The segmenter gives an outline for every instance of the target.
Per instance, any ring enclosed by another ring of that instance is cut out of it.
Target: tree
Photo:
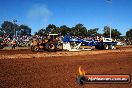
[[[117,29],[112,29],[112,30],[111,34],[113,38],[119,38],[121,34]]]
[[[51,33],[58,34],[60,33],[60,28],[59,27],[55,27],[55,29],[54,27]]]
[[[77,36],[86,37],[87,35],[87,31],[86,27],[83,26],[83,24],[77,24],[76,26],[71,28],[71,33],[69,33],[75,35],[73,36]]]
[[[53,24],[49,24],[46,28],[45,33],[52,33],[54,31],[52,30],[56,30],[56,26]]]
[[[3,31],[1,27],[0,30],[1,31]]]
[[[96,28],[88,30],[87,35],[93,37],[97,36],[98,35],[100,34],[97,32],[99,29],[100,28]]]
[[[44,36],[46,34],[53,33],[58,34],[60,29],[61,28],[57,27],[53,24],[49,24],[46,28],[46,29],[41,28],[43,29],[41,29],[37,32],[35,32],[35,35]]]
[[[130,29],[126,32],[126,36],[132,38],[132,28]]]
[[[0,36],[3,36],[4,34],[4,32],[0,30]]]
[[[45,35],[45,29],[40,29],[36,34],[36,35],[43,36]]]
[[[4,34],[4,33],[1,27],[0,30],[0,36],[3,36]]]
[[[25,35],[29,35],[30,37],[31,33],[31,28],[26,25],[23,25],[23,24],[19,26],[19,28],[18,32],[19,30],[18,34],[22,36]]]
[[[17,29],[18,27],[18,25],[17,24],[13,24],[13,23],[8,21],[4,21],[1,25],[3,31],[11,36],[15,35],[14,34],[14,29]]]
[[[104,33],[102,34],[106,37],[109,37],[110,35],[110,27],[109,26],[105,26],[103,31]]]
[[[116,29],[112,29],[111,27],[111,36],[112,38],[116,38],[120,37],[121,33]],[[103,35],[106,37],[110,37],[110,27],[109,26],[105,26],[103,31],[104,31]]]
[[[60,26],[59,33],[61,33],[62,36],[63,34],[63,36],[70,32],[70,28],[65,25],[61,25],[63,26]]]

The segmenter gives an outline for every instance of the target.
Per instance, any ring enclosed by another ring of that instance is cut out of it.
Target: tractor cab
[[[51,41],[57,41],[58,39],[58,34],[46,34],[44,39],[47,39]]]

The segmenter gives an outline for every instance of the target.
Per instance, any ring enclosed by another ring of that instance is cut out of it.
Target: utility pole
[[[110,39],[111,37],[111,25],[110,27]]]
[[[109,2],[110,8],[112,4],[112,0],[107,0],[108,4]],[[110,39],[111,37],[111,30],[112,30],[111,26],[109,26],[110,28]]]
[[[14,26],[14,35],[16,38],[16,30],[15,23],[18,21],[15,19],[13,20]]]

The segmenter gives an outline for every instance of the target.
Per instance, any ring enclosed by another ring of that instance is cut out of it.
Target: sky
[[[57,26],[67,25],[68,27],[72,27],[79,23],[83,24],[83,25],[88,28],[86,29],[99,28],[99,33],[103,33],[103,30],[104,26],[110,26],[119,30],[122,34],[123,35],[125,35],[126,31],[128,31],[131,27],[132,29],[132,0],[110,0],[113,2],[111,3],[110,3],[106,0],[0,0],[0,25],[5,21],[11,21],[12,23],[13,19],[16,19],[17,20],[17,24],[24,24],[29,26],[32,30],[32,34],[42,28],[44,28],[49,24],[54,24]]]

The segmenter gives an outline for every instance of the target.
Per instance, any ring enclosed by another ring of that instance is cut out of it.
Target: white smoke
[[[44,23],[48,21],[50,16],[51,16],[52,13],[51,12],[46,6],[47,5],[41,4],[37,4],[33,5],[29,10],[28,13],[28,19],[32,22],[36,22],[34,23],[40,22],[44,22]]]

